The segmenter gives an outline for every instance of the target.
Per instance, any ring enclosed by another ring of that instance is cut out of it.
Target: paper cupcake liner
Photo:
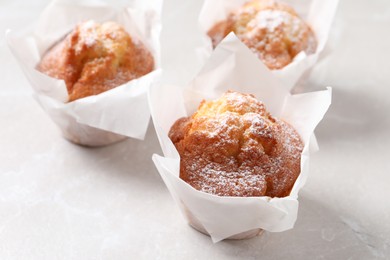
[[[79,145],[86,146],[92,146],[90,147],[99,146],[103,146],[115,143],[123,140],[128,137],[116,134],[110,132],[95,128],[80,124],[76,124],[77,128],[75,129],[61,129],[64,137],[71,142]]]
[[[79,145],[92,147],[109,145],[123,140],[128,137],[110,132],[79,123],[75,122],[72,118],[69,118],[65,125],[59,124],[62,134],[64,138],[71,142]]]
[[[307,55],[303,52],[299,53],[290,64],[279,70],[270,70],[265,65],[259,66],[260,74],[273,74],[282,84],[286,89],[291,90],[303,74],[313,66],[317,61],[319,56],[323,50],[327,41],[330,29],[338,4],[338,0],[329,0],[325,1],[319,0],[312,0],[303,2],[299,0],[290,0],[286,1],[280,1],[286,3],[295,9],[295,10],[312,29],[316,35],[317,43],[317,48],[314,54]],[[199,24],[204,36],[204,46],[200,48],[198,52],[204,57],[208,57],[212,52],[212,46],[210,38],[207,36],[207,32],[218,22],[223,20],[233,11],[251,0],[205,0],[199,18]],[[238,38],[234,36],[234,41],[241,42]]]
[[[33,88],[36,99],[41,106],[63,132],[64,137],[75,143],[90,146],[98,146],[105,145],[122,140],[126,137],[141,139],[145,136],[150,118],[150,113],[147,98],[147,90],[151,84],[160,78],[160,43],[159,39],[161,28],[160,16],[162,5],[162,0],[152,0],[145,3],[141,0],[136,0],[125,6],[119,1],[109,1],[89,0],[75,1],[55,0],[45,9],[34,26],[21,31],[7,31],[6,36],[8,45]],[[66,103],[68,97],[65,82],[48,76],[36,70],[37,65],[47,50],[71,31],[79,23],[91,19],[101,22],[108,21],[115,21],[122,25],[131,36],[140,40],[153,55],[155,64],[155,70],[141,77],[98,95],[87,97]]]
[[[182,204],[183,209],[184,208],[185,212],[185,216],[190,226],[199,232],[204,234],[208,236],[211,236],[198,219],[189,211],[185,205],[186,204]],[[254,229],[246,231],[245,231],[231,236],[224,239],[233,240],[241,240],[253,238],[257,236],[259,236],[263,234],[264,230],[262,229]]]
[[[168,85],[159,86],[153,85],[149,92],[149,102],[153,121],[164,156],[153,155],[153,160],[163,180],[176,203],[189,223],[201,232],[209,234],[214,242],[234,237],[247,237],[252,236],[261,229],[272,232],[278,232],[287,230],[293,227],[297,217],[298,207],[298,192],[307,179],[310,147],[314,129],[326,112],[331,102],[331,89],[304,94],[290,95],[288,90],[279,81],[274,74],[261,74],[260,67],[265,65],[247,48],[234,48],[239,43],[230,40],[230,34],[215,50],[197,77],[186,87],[180,87]],[[168,136],[168,132],[175,121],[180,118],[191,114],[195,111],[202,99],[210,100],[218,98],[228,90],[233,90],[253,94],[264,103],[273,116],[283,119],[295,128],[300,135],[305,145],[301,157],[301,172],[293,187],[289,196],[281,198],[259,197],[222,197],[202,192],[197,190],[179,178],[180,170],[180,156]]]

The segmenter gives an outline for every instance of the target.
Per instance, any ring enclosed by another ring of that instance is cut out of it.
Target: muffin
[[[208,31],[208,36],[211,38],[214,49],[221,40],[231,32],[234,32],[241,41],[247,45],[265,64],[269,69],[281,69],[293,61],[294,57],[303,50],[308,55],[316,52],[317,42],[316,37],[311,29],[298,15],[290,6],[271,0],[252,0],[229,14],[226,19],[217,23]]]
[[[228,91],[215,101],[202,101],[196,112],[191,116],[178,119],[172,126],[168,134],[180,155],[180,178],[196,189],[200,191],[220,196],[247,197],[261,196],[278,197],[288,196],[300,172],[300,159],[304,144],[295,129],[286,122],[272,116],[266,109],[264,104],[251,95]]]
[[[96,95],[109,90],[151,72],[154,68],[154,61],[152,55],[138,39],[130,36],[122,26],[114,22],[107,22],[100,24],[91,20],[78,24],[72,32],[46,52],[37,67],[38,70],[54,78],[61,79],[65,81],[69,97],[69,102],[92,95]]]

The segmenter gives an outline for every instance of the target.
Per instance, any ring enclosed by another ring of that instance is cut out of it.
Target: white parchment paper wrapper
[[[271,70],[264,66],[259,67],[261,76],[267,73],[274,74],[281,81],[283,86],[290,90],[296,83],[303,74],[306,71],[314,65],[325,46],[336,9],[338,4],[338,0],[288,0],[282,1],[292,6],[301,17],[310,25],[316,36],[318,45],[315,54],[307,55],[303,52],[299,53],[290,64],[279,70]],[[199,48],[198,53],[204,57],[208,57],[212,51],[211,39],[207,36],[207,32],[218,22],[225,19],[232,12],[250,0],[205,0],[199,18],[200,27],[205,36],[203,48]],[[237,37],[235,41],[240,41]]]
[[[82,0],[58,0],[52,2],[43,12],[35,25],[22,31],[8,31],[6,36],[9,47],[16,58],[34,90],[34,95],[38,102],[60,128],[67,139],[79,144],[91,146],[106,145],[120,140],[126,137],[130,137],[140,139],[144,138],[150,118],[150,113],[147,101],[147,88],[160,76],[160,47],[159,38],[161,29],[160,16],[162,5],[162,0],[151,0],[146,3],[142,0],[136,0],[130,3],[124,3],[116,1]],[[155,62],[155,70],[147,75],[124,84],[106,92],[67,103],[68,96],[65,81],[52,78],[40,72],[35,69],[45,52],[58,41],[65,37],[78,23],[91,19],[99,22],[110,21],[115,21],[122,25],[132,37],[142,41],[151,52]]]
[[[285,231],[292,228],[297,218],[298,202],[298,191],[304,184],[308,175],[309,150],[310,140],[316,126],[323,117],[331,102],[331,89],[299,95],[290,95],[288,90],[280,84],[274,74],[259,74],[259,67],[264,66],[262,62],[247,48],[236,48],[237,42],[229,37],[217,47],[199,74],[188,87],[184,88],[172,86],[154,86],[150,89],[149,96],[152,117],[164,156],[153,155],[153,160],[158,170],[174,199],[191,225],[203,232],[209,234],[214,242],[227,238],[243,238],[255,235],[262,229],[273,232]],[[299,133],[305,144],[301,159],[301,172],[289,196],[282,198],[258,197],[221,197],[197,191],[179,178],[180,156],[167,135],[173,123],[181,117],[191,115],[197,108],[202,99],[217,99],[228,89],[253,94],[260,100],[264,102],[267,108],[273,115],[290,123]]]

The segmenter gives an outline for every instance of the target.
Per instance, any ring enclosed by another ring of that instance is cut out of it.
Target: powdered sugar
[[[195,188],[202,191],[222,196],[287,196],[299,173],[300,166],[300,156],[303,146],[302,142],[294,129],[286,123],[271,117],[265,109],[264,104],[256,100],[253,96],[232,92],[228,92],[219,99],[203,103],[195,114],[190,118],[191,126],[187,133],[179,133],[183,138],[175,143],[181,156],[181,177]],[[175,141],[176,130],[181,131],[185,129],[174,125],[171,130],[170,135],[171,139]]]
[[[288,17],[285,12],[280,11],[268,10],[263,10],[265,11],[258,12],[256,16],[253,20],[249,22],[248,27],[253,28],[257,27],[262,28],[266,28],[268,31],[273,32],[276,28],[284,23]]]
[[[223,21],[211,28],[208,33],[212,40],[214,48],[218,44],[221,39],[221,33],[225,36],[231,31],[235,32],[239,39],[245,43],[270,69],[280,69],[292,62],[294,58],[299,52],[304,51],[308,54],[314,53],[316,46],[316,40],[314,35],[309,26],[287,5],[275,2],[261,3],[252,1],[231,12],[225,20],[226,25],[222,31],[220,25]],[[231,27],[226,30],[226,26]]]

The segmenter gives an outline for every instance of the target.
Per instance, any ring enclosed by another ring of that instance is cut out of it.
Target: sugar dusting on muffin
[[[52,77],[65,80],[69,96],[69,101],[73,101],[87,96],[96,95],[125,83],[129,81],[140,77],[152,71],[154,67],[154,61],[151,54],[140,41],[131,37],[122,26],[114,22],[107,22],[100,24],[91,20],[79,24],[64,40],[58,43],[46,53],[37,67],[38,70]]]
[[[181,157],[180,172],[180,177],[196,189],[205,192],[221,196],[239,196],[244,197],[257,196],[283,197],[288,195],[300,171],[300,158],[303,147],[303,143],[294,128],[285,122],[271,116],[266,109],[264,104],[251,95],[228,91],[221,98],[214,101],[203,101],[196,112],[190,117],[182,118],[176,121],[169,132],[169,136],[175,145]]]
[[[271,69],[280,69],[291,63],[294,58],[299,52],[303,51],[309,54],[314,53],[316,49],[317,43],[314,33],[311,29],[297,14],[292,8],[287,5],[271,0],[254,0],[247,3],[230,14],[227,19],[218,23],[209,30],[208,34],[212,40],[214,48],[228,33],[232,31],[252,50],[256,53],[263,62]]]

